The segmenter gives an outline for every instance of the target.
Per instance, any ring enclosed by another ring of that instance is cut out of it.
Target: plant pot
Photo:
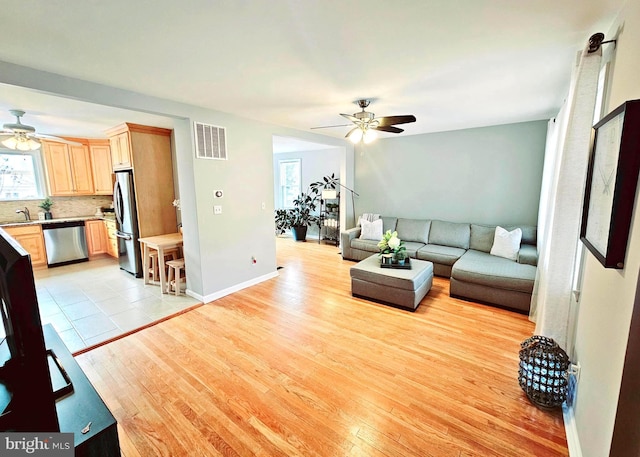
[[[50,211],[46,211],[45,214],[45,220],[50,220],[54,217],[52,217],[52,213]]]
[[[397,259],[397,264],[400,265],[404,265],[405,263],[405,258],[401,258],[403,259]]]
[[[290,228],[292,233],[295,241],[306,241],[306,236],[308,227],[306,226],[294,226]]]

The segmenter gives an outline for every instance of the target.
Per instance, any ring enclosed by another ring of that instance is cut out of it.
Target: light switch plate
[[[222,214],[222,206],[220,205],[215,205],[214,208],[214,214],[219,215],[217,214]]]

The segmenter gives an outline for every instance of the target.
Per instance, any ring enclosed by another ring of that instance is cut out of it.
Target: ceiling
[[[394,2],[379,0],[241,0],[229,1],[111,0],[107,1],[23,0],[5,3],[0,11],[3,40],[0,49],[0,60],[42,70],[302,130],[317,126],[345,124],[339,114],[359,111],[353,102],[360,98],[374,99],[368,110],[379,116],[414,114],[418,122],[404,125],[406,135],[543,119],[555,116],[567,91],[573,61],[592,33],[606,32],[625,0],[538,0],[514,4],[513,0],[401,0]],[[0,89],[0,123],[14,122],[7,110],[14,107],[28,111],[22,121],[49,135],[104,136],[104,130],[124,121],[171,127],[170,119],[99,106],[2,85]],[[336,127],[313,131],[342,138],[350,128]]]

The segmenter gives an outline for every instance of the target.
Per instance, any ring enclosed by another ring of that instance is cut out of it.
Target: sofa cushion
[[[425,244],[428,243],[429,232],[431,221],[429,220],[409,219],[399,218],[396,225],[396,230],[400,239],[404,241],[413,241],[420,242]]]
[[[497,225],[495,232],[494,241],[490,253],[492,255],[506,258],[513,261],[517,260],[518,254],[520,248],[522,236],[522,230],[519,228],[509,231]]]
[[[453,265],[466,251],[461,248],[429,244],[417,250],[416,257],[417,259],[430,261],[434,263],[446,265]]]
[[[469,250],[453,265],[451,277],[461,281],[493,287],[502,289],[522,292],[527,293],[532,293],[536,272],[536,267],[531,265],[522,264],[500,257],[495,256],[482,252],[474,250]]]
[[[436,245],[455,247],[465,249],[469,249],[470,229],[470,225],[463,223],[457,223],[434,220],[431,223],[431,227],[429,235],[429,244],[438,244]]]
[[[470,229],[470,239],[469,248],[483,252],[489,253],[492,247],[495,234],[495,226],[487,226],[475,224],[471,224]]]
[[[416,258],[416,253],[417,251],[425,246],[425,244],[423,243],[411,241],[408,241],[403,244],[406,250],[406,252],[409,257]]]
[[[391,232],[396,231],[397,218],[395,217],[386,217],[384,216],[380,218],[383,220],[383,233],[386,233],[386,231],[390,230]]]
[[[527,244],[522,244],[519,251],[517,261],[522,264],[526,264],[530,265],[537,266],[538,257],[537,248],[534,246]]]
[[[361,225],[361,230],[360,239],[380,241],[383,235],[383,221],[380,219],[370,222],[363,219],[360,221]]]
[[[367,240],[356,238],[352,240],[350,245],[352,249],[357,249],[369,252],[376,253],[380,252],[380,250],[377,246],[379,239],[378,241],[372,240]]]
[[[505,230],[511,231],[519,227],[522,231],[522,243],[537,246],[537,227],[533,226],[523,225],[519,225],[517,226],[504,226]]]

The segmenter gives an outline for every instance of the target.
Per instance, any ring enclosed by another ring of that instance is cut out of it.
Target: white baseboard
[[[582,453],[576,424],[575,419],[573,407],[568,407],[565,405],[563,405],[563,417],[565,426],[565,430],[567,441],[568,448],[570,457],[582,457]]]
[[[196,293],[190,290],[186,290],[186,294],[205,303],[211,302],[223,297],[265,281],[279,276],[278,271],[273,272],[233,286],[229,288],[204,296]]]

